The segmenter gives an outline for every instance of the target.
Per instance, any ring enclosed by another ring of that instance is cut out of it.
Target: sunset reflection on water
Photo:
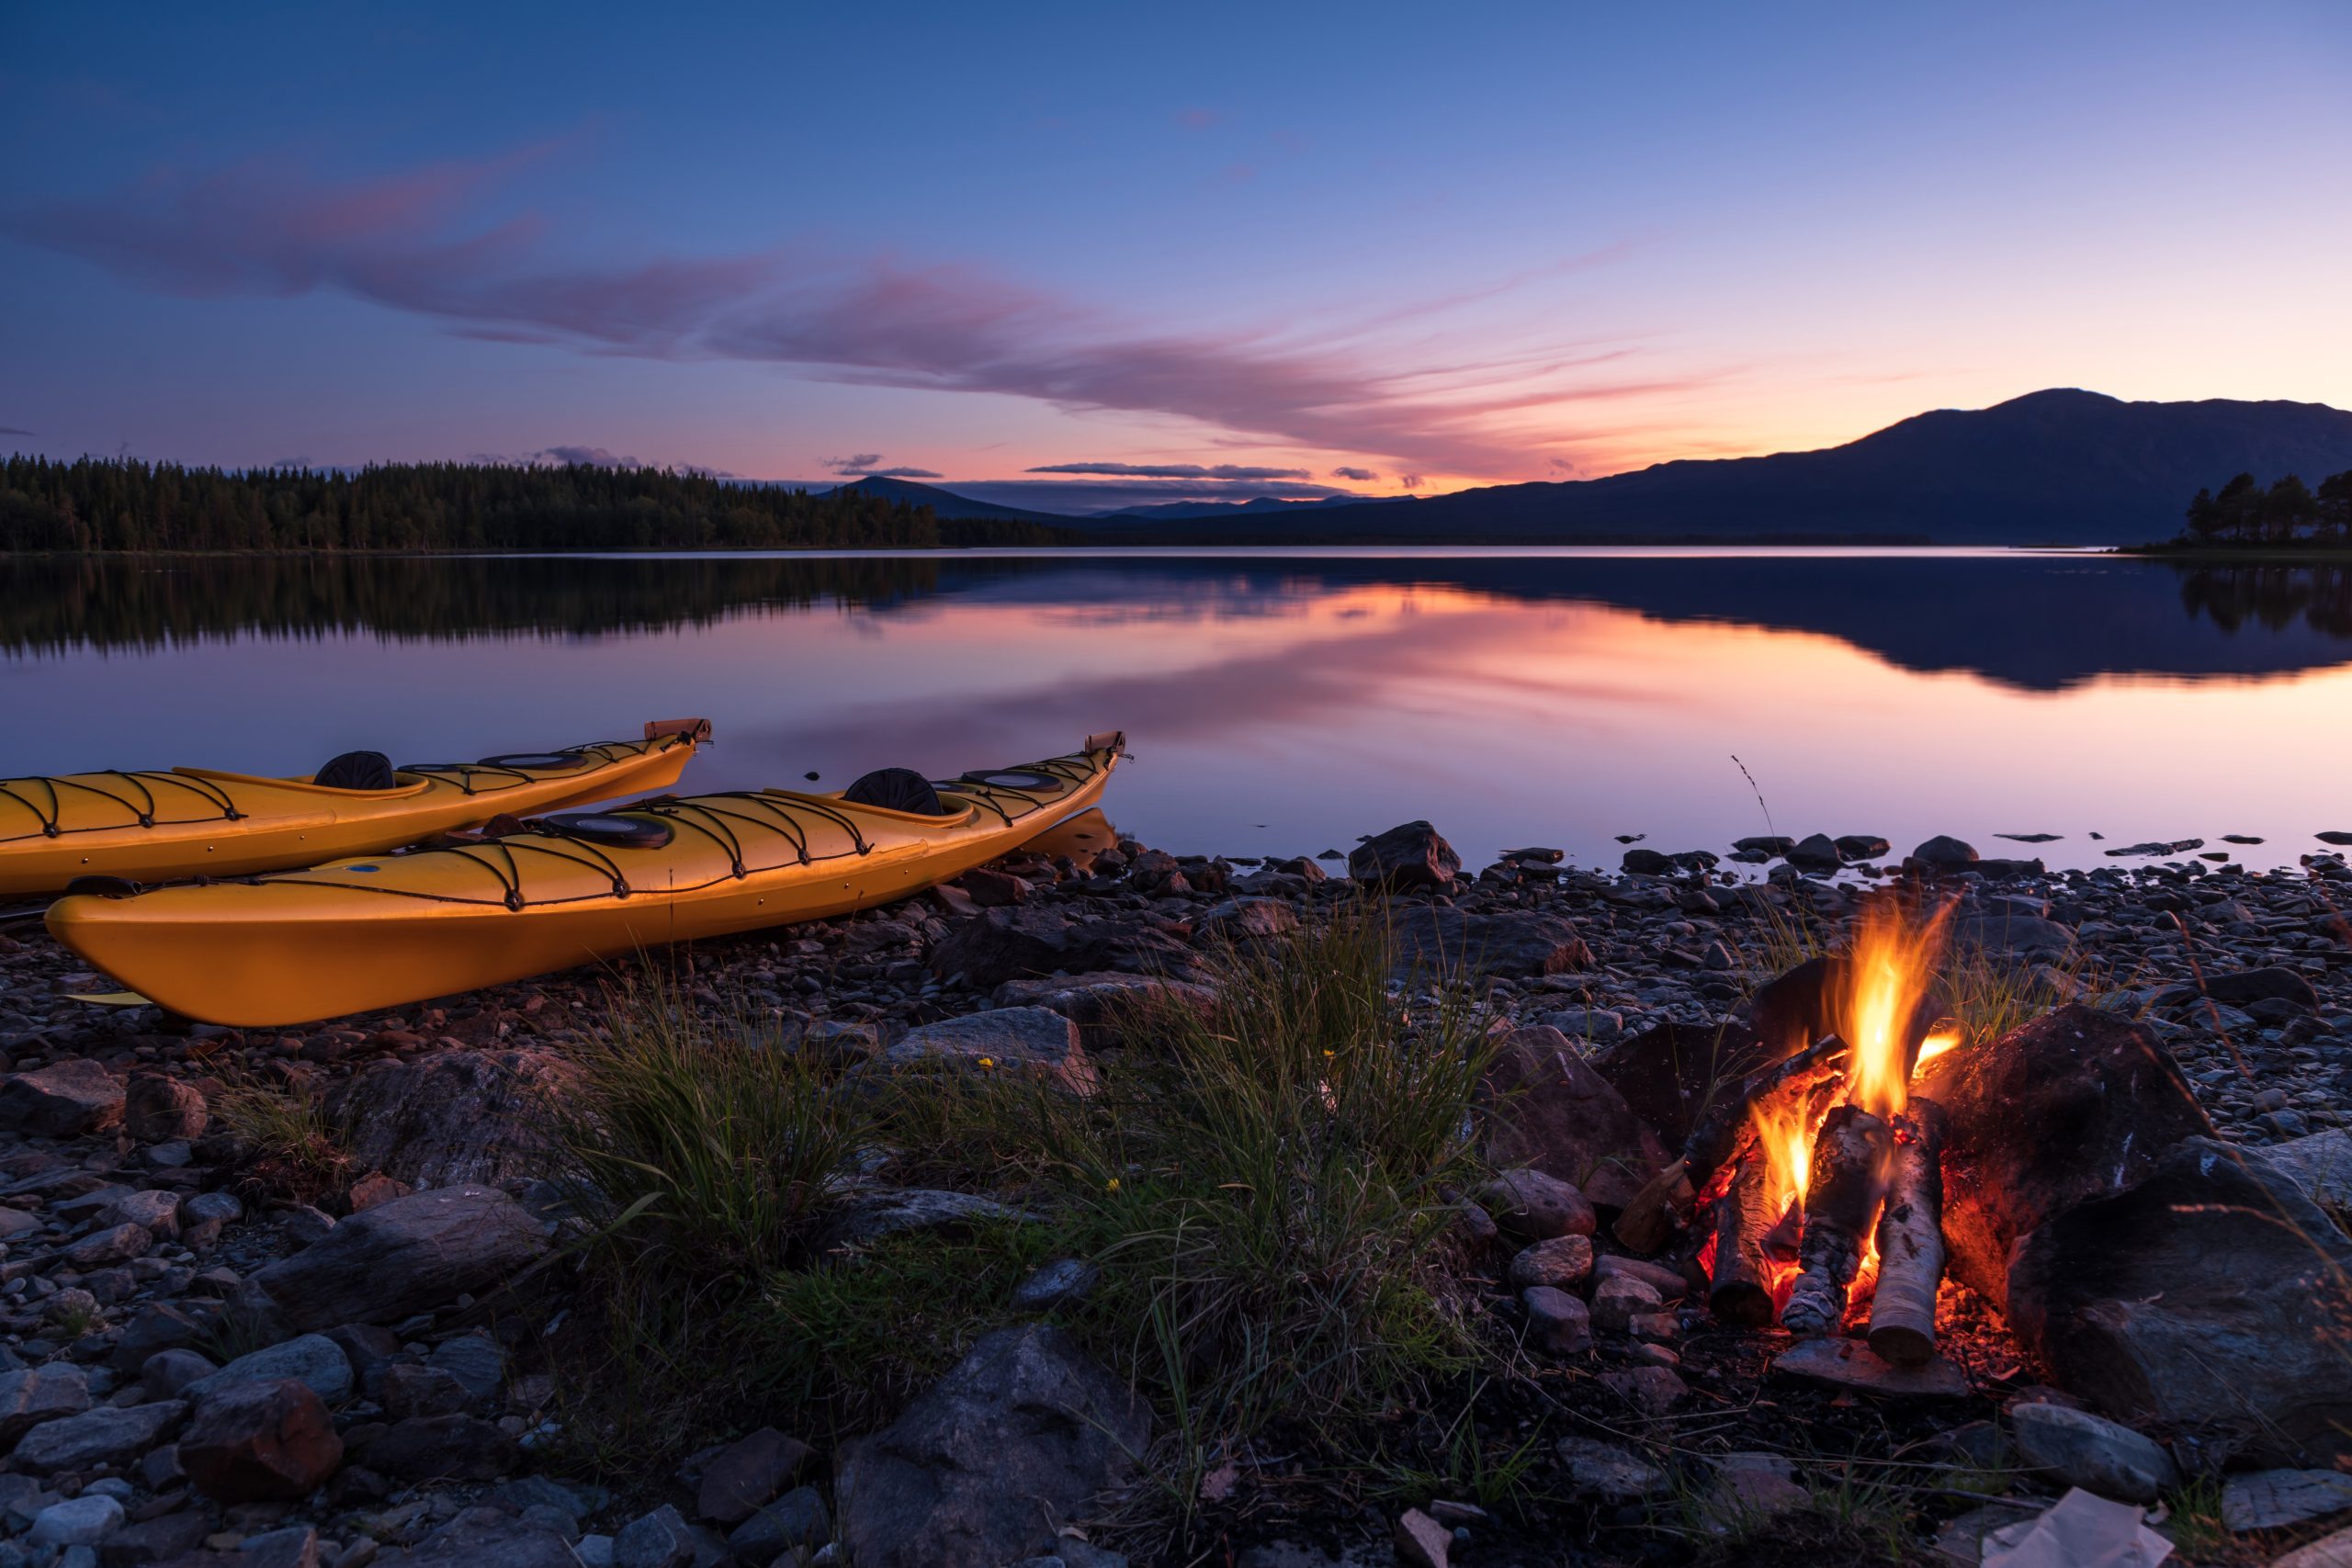
[[[1065,750],[1088,730],[1124,727],[1138,754],[1107,803],[1120,826],[1164,847],[1244,854],[1319,852],[1417,816],[1433,819],[1475,864],[1502,847],[1544,842],[1613,865],[1621,833],[1674,851],[1768,829],[1882,834],[1901,849],[1939,831],[2003,853],[2002,831],[2064,834],[2033,851],[2058,863],[2106,863],[2103,851],[2139,840],[2263,834],[2249,863],[2291,863],[2317,829],[2352,828],[2352,641],[2329,624],[2331,584],[2186,583],[2150,563],[1906,558],[1818,563],[1399,557],[1356,558],[951,560],[831,585],[820,565],[791,561],[788,586],[758,561],[431,562],[352,566],[353,581],[273,589],[288,609],[208,619],[106,572],[72,585],[83,597],[0,653],[0,773],[187,763],[296,773],[357,746],[406,758],[476,754],[632,733],[643,719],[694,711],[715,719],[720,744],[694,765],[687,789],[797,784],[811,769],[831,785],[886,763],[944,773]],[[14,582],[31,615],[65,588]],[[2253,594],[2253,609],[2224,627],[2210,607]],[[182,597],[217,605],[222,589],[199,578]]]

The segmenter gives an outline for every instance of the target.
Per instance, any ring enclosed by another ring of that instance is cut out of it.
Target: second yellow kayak
[[[770,789],[656,799],[600,815],[553,818],[538,829],[461,847],[343,861],[305,871],[117,897],[85,895],[61,899],[47,914],[50,931],[91,964],[160,1005],[197,1020],[242,1027],[289,1024],[446,996],[659,945],[830,917],[901,898],[996,858],[1096,803],[1120,757],[1123,736],[1091,736],[1079,753],[933,784],[893,770],[912,793],[861,792],[865,781],[837,795]]]
[[[338,857],[391,850],[506,814],[523,815],[660,789],[673,785],[711,728],[702,718],[649,723],[642,738],[459,763],[413,764],[395,770],[373,753],[361,753],[373,766],[326,778],[274,778],[197,769],[117,771],[0,780],[0,896],[57,892],[82,876],[107,876],[145,883],[232,875],[312,865]],[[337,780],[344,775],[378,787],[349,787]]]

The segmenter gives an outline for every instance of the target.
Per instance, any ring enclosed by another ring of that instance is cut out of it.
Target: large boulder
[[[498,1182],[524,1174],[543,1150],[544,1097],[571,1076],[570,1066],[553,1052],[532,1050],[488,1052],[449,1050],[410,1060],[382,1059],[342,1083],[326,1099],[326,1114],[340,1132],[356,1169],[381,1172],[419,1190]]]
[[[2331,1464],[2352,1458],[2352,1361],[2343,1348],[2352,1342],[2352,1246],[2290,1177],[2255,1151],[2197,1136],[2177,1143],[2146,1179],[2125,1190],[2079,1202],[2023,1235],[2007,1281],[2009,1325],[2061,1386],[2114,1418],[2196,1437],[2213,1452],[2280,1464]]]
[[[538,1224],[501,1190],[467,1186],[421,1192],[378,1205],[341,1222],[321,1240],[251,1276],[288,1327],[313,1332],[352,1323],[390,1324],[498,1282],[545,1254],[549,1241]]]
[[[65,1138],[107,1130],[121,1122],[126,1097],[124,1088],[98,1062],[85,1058],[65,1061],[35,1070],[0,1077],[0,1131],[19,1131],[38,1136]]]
[[[839,1539],[857,1568],[995,1568],[1050,1551],[1061,1525],[1078,1518],[1094,1498],[1127,1479],[1150,1434],[1145,1403],[1091,1359],[1058,1326],[1035,1325],[994,1331],[888,1427],[849,1446],[838,1469]]]
[[[1428,820],[1413,820],[1364,840],[1347,857],[1350,874],[1357,882],[1392,891],[1448,886],[1461,873],[1461,858]]]
[[[1400,976],[1431,976],[1467,974],[1514,978],[1527,978],[1589,968],[1593,957],[1570,921],[1561,917],[1523,911],[1473,915],[1457,908],[1415,904],[1397,910],[1391,923],[1394,968]]]
[[[1663,1020],[1639,1034],[1619,1041],[1594,1057],[1593,1068],[1670,1147],[1678,1149],[1717,1095],[1733,1091],[1748,1077],[1801,1050],[1830,1030],[1844,976],[1838,961],[1815,957],[1759,987],[1742,1017],[1702,1025]]]
[[[1579,1187],[1596,1204],[1623,1208],[1669,1158],[1657,1134],[1634,1112],[1623,1096],[1578,1056],[1564,1034],[1547,1025],[1518,1029],[1498,1042],[1481,1087],[1482,1122],[1487,1158],[1496,1168],[1531,1168]]]
[[[1951,1129],[1944,1150],[1945,1235],[1952,1275],[2000,1304],[2009,1287],[2011,1247],[2020,1237],[2077,1204],[2113,1195],[2148,1178],[2170,1146],[2212,1130],[2178,1068],[2151,1033],[2119,1014],[2072,1004],[2031,1021],[1997,1042],[1950,1051],[1925,1065],[1915,1088],[1948,1111]]]
[[[1030,1078],[1075,1094],[1090,1094],[1097,1085],[1094,1071],[1080,1044],[1078,1024],[1064,1014],[1041,1007],[1022,1007],[958,1016],[913,1029],[857,1071],[862,1075],[924,1075],[971,1078],[1000,1075]]]
[[[945,935],[932,947],[928,961],[933,973],[943,979],[961,975],[970,986],[989,989],[1017,978],[1095,971],[1185,975],[1193,960],[1193,950],[1183,942],[1152,925],[1122,920],[1070,921],[1051,907],[991,909],[951,923]]]

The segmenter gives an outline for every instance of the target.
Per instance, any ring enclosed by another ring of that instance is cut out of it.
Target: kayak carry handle
[[[698,744],[712,744],[713,724],[707,717],[691,717],[676,719],[650,721],[644,725],[643,738],[651,740],[673,736]]]

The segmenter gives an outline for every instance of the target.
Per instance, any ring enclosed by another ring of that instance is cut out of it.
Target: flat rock
[[[1395,971],[1400,978],[1468,975],[1513,978],[1527,978],[1589,968],[1593,957],[1572,923],[1563,917],[1523,911],[1483,914],[1414,903],[1395,911],[1391,926]]]
[[[2074,949],[2076,939],[2073,929],[2050,919],[2014,914],[1995,913],[1962,916],[1952,922],[1946,943],[1954,953],[1979,952],[2014,955],[2035,953],[2065,954]]]
[[[1513,1257],[1506,1272],[1510,1284],[1521,1289],[1536,1286],[1568,1289],[1582,1283],[1592,1272],[1593,1247],[1589,1236],[1568,1235],[1543,1240],[1526,1247]]]
[[[1066,1015],[1043,1007],[1022,1007],[957,1016],[914,1029],[858,1070],[861,1075],[944,1073],[968,1076],[1000,1073],[1036,1078],[1076,1094],[1091,1094],[1096,1086],[1095,1072],[1080,1043],[1078,1025]]]
[[[13,1457],[16,1467],[37,1475],[62,1470],[86,1471],[99,1464],[126,1465],[175,1429],[186,1417],[189,1407],[184,1401],[169,1400],[122,1407],[104,1405],[33,1427],[17,1441]]]
[[[1035,1216],[985,1197],[943,1190],[889,1189],[855,1194],[841,1201],[818,1231],[815,1240],[816,1250],[823,1252],[909,1232],[961,1230],[981,1223],[1029,1220]]]
[[[2262,1157],[2284,1172],[2315,1201],[2340,1208],[2352,1208],[2352,1134],[2341,1129],[2331,1129],[2263,1147]]]
[[[1970,1393],[1970,1384],[1959,1369],[1939,1355],[1917,1369],[1888,1364],[1860,1340],[1826,1337],[1804,1340],[1774,1359],[1773,1371],[1887,1397],[1901,1398],[1962,1398]]]
[[[1487,1157],[1495,1167],[1527,1167],[1577,1185],[1595,1204],[1622,1209],[1669,1160],[1659,1136],[1634,1112],[1623,1095],[1585,1061],[1559,1030],[1542,1025],[1516,1030],[1497,1043],[1492,1063],[1479,1089]]]
[[[846,1447],[838,1467],[839,1539],[857,1568],[994,1568],[1052,1551],[1060,1524],[1077,1518],[1102,1494],[1127,1479],[1149,1438],[1149,1410],[1125,1386],[1085,1355],[1067,1333],[1048,1324],[993,1332],[888,1427]]]
[[[1209,1015],[1217,1002],[1216,993],[1206,985],[1154,976],[1100,972],[1044,978],[1010,979],[996,988],[992,998],[999,1008],[1044,1007],[1065,1015],[1080,1027],[1081,1043],[1090,1051],[1124,1043],[1125,1022],[1135,1015],[1167,1007],[1180,1007],[1202,1018]]]
[[[1194,920],[1195,938],[1236,942],[1265,940],[1284,935],[1298,930],[1299,917],[1285,900],[1268,897],[1243,897],[1221,902],[1202,912]]]
[[[409,1060],[379,1059],[331,1091],[325,1108],[359,1171],[377,1171],[415,1190],[492,1184],[534,1172],[541,1153],[544,1096],[573,1076],[571,1067],[554,1052],[444,1050]]]
[[[239,1383],[291,1378],[299,1381],[328,1404],[341,1404],[351,1396],[355,1383],[353,1369],[343,1349],[333,1340],[320,1334],[309,1334],[242,1356],[185,1387],[179,1394],[199,1407],[211,1397]]]
[[[2178,1470],[2166,1451],[2139,1431],[2088,1412],[2050,1403],[2031,1403],[2012,1406],[2008,1416],[2018,1452],[2028,1466],[2047,1472],[2063,1483],[2120,1501],[2145,1504],[2154,1502],[2161,1492],[2179,1483]]]
[[[96,1060],[78,1058],[0,1078],[0,1129],[54,1138],[73,1137],[110,1128],[121,1122],[126,1097],[124,1087]]]
[[[1566,1468],[1574,1492],[1611,1504],[1631,1503],[1662,1495],[1672,1490],[1673,1479],[1661,1468],[1620,1447],[1577,1437],[1564,1437],[1555,1444],[1555,1452]]]
[[[60,1361],[0,1373],[0,1453],[15,1444],[23,1434],[45,1423],[82,1414],[92,1407],[85,1372],[70,1362]]]
[[[2232,1531],[2267,1529],[2305,1523],[2352,1510],[2352,1477],[2335,1471],[2300,1470],[2269,1470],[2226,1476],[2222,1485],[2222,1516],[2224,1526]]]
[[[950,923],[946,935],[932,946],[927,961],[933,974],[943,979],[962,974],[967,983],[988,990],[1015,978],[1099,971],[1188,976],[1195,954],[1188,945],[1153,926],[1122,920],[1071,921],[1051,907],[992,909]]]
[[[322,1240],[256,1272],[250,1280],[271,1300],[288,1325],[299,1330],[321,1330],[346,1324],[390,1324],[495,1284],[545,1254],[549,1241],[537,1222],[502,1190],[475,1187],[455,1187],[420,1192],[382,1204],[343,1221]]]
[[[375,1559],[373,1568],[579,1568],[581,1561],[561,1533],[485,1505],[465,1509],[410,1549],[389,1551]]]

